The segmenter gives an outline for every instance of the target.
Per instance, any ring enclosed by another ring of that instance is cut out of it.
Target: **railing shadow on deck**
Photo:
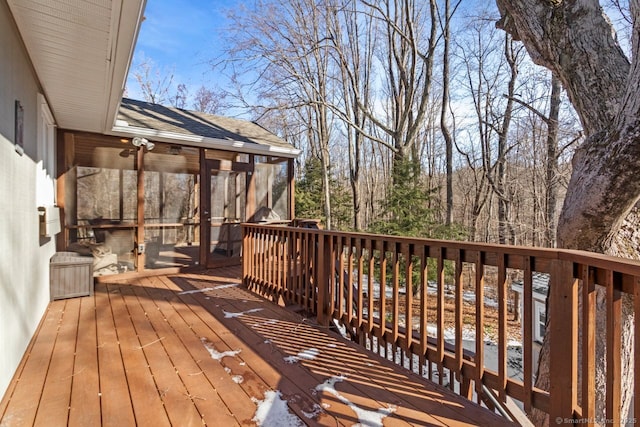
[[[219,331],[222,325],[232,331],[234,337],[285,377],[295,378],[297,382],[295,386],[287,379],[282,379],[276,388],[286,397],[291,410],[303,419],[311,420],[309,413],[318,412],[317,403],[301,396],[302,392],[294,393],[296,386],[303,389],[318,390],[323,383],[317,384],[312,381],[324,380],[324,384],[338,382],[340,391],[325,393],[322,398],[331,403],[322,406],[322,417],[333,418],[359,425],[362,420],[352,415],[336,412],[332,408],[346,399],[339,393],[346,393],[349,397],[366,403],[358,408],[371,414],[386,409],[367,405],[375,404],[376,400],[366,400],[375,395],[380,401],[387,399],[386,390],[393,390],[395,395],[414,405],[397,412],[393,417],[412,425],[425,425],[425,417],[417,408],[429,408],[429,417],[435,422],[439,420],[470,420],[455,414],[466,406],[448,400],[446,390],[437,387],[425,388],[417,377],[396,372],[393,368],[374,358],[363,357],[349,344],[334,334],[329,334],[313,322],[306,322],[304,318],[282,309],[264,307],[262,298],[237,285],[233,274],[211,275],[208,270],[202,274],[180,275],[167,278],[182,291],[161,296],[188,304],[197,304],[206,310],[218,323],[210,326]],[[495,422],[492,418],[478,421]],[[302,371],[301,367],[307,368],[310,372]]]
[[[637,317],[640,312],[640,262],[580,251],[483,244],[340,232],[280,225],[243,224],[243,283],[251,289],[274,300],[296,305],[314,315],[322,325],[334,324],[361,345],[492,409],[502,408],[510,416],[511,401],[528,413],[533,407],[547,413],[551,420],[574,420],[593,424],[598,406],[604,408],[606,420],[621,424],[621,386],[623,377],[621,351],[625,345],[622,334],[623,298],[629,300]],[[533,275],[545,277],[549,284],[548,330],[550,334],[550,386],[546,391],[535,387],[533,289]],[[521,279],[523,291],[521,379],[509,372],[508,293],[513,278]],[[603,358],[607,365],[605,402],[596,402],[595,383],[597,358]],[[633,407],[640,409],[640,374],[633,379]],[[640,354],[640,328],[635,328],[634,334],[633,354]],[[485,305],[486,293],[493,288],[495,309]],[[596,339],[597,322],[605,325],[606,339]],[[596,310],[596,295],[604,299],[605,314]],[[486,340],[495,341],[495,352],[488,351]],[[636,371],[640,372],[640,357],[634,357]],[[489,310],[498,312],[495,319],[488,316]]]

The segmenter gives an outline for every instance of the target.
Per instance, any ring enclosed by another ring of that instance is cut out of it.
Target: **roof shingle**
[[[126,121],[129,126],[171,132],[179,134],[199,136],[232,142],[252,143],[267,146],[278,147],[288,149],[295,149],[292,145],[262,127],[255,122],[213,115],[205,113],[180,109],[131,99],[123,98],[117,120]]]

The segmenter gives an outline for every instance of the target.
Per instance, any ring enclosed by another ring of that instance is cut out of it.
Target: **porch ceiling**
[[[125,81],[146,0],[8,0],[8,3],[55,118],[58,126],[64,128],[104,133],[113,127],[118,107],[123,93]]]

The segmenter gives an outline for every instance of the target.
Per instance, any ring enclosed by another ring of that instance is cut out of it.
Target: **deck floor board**
[[[46,381],[43,388],[40,406],[38,410],[35,425],[66,426],[68,421],[68,409],[70,405],[70,401],[76,342],[80,303],[80,299],[70,299],[65,301],[64,308],[61,314],[55,343],[47,376],[54,381]]]
[[[165,409],[163,400],[156,385],[154,373],[150,369],[145,346],[157,340],[155,332],[146,324],[144,316],[136,316],[139,304],[130,287],[121,287],[110,293],[111,297],[115,323],[122,355],[123,363],[126,368],[127,380],[136,419],[143,419],[150,424],[158,426],[167,426],[171,425]],[[119,297],[123,301],[118,301]]]
[[[69,417],[69,425],[76,427],[101,425],[100,396],[99,376],[95,373],[99,372],[98,361],[95,297],[80,298],[80,310],[77,334],[76,351],[74,362],[74,368]]]
[[[52,302],[0,406],[0,426],[56,425],[145,425],[218,426],[255,425],[257,406],[271,392],[277,392],[286,403],[290,414],[298,419],[300,425],[349,426],[362,422],[363,417],[378,417],[385,426],[498,425],[509,423],[484,409],[375,355],[367,353],[351,342],[303,317],[267,301],[243,288],[239,280],[239,268],[208,270],[205,274],[183,274],[132,279],[127,281],[97,284],[94,296]],[[264,426],[275,425],[271,419]]]
[[[96,315],[98,356],[99,392],[102,424],[109,423],[113,425],[135,425],[135,416],[128,385],[118,337],[111,306],[118,300],[110,297],[108,287],[103,284],[97,284],[94,294],[96,303]]]

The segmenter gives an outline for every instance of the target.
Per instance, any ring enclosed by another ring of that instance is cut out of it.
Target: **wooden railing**
[[[623,376],[621,361],[623,300],[627,299],[640,320],[640,263],[586,252],[470,243],[327,231],[279,225],[243,224],[243,280],[246,285],[273,300],[296,305],[314,315],[323,326],[335,322],[349,335],[370,350],[444,385],[469,398],[477,399],[493,409],[506,410],[508,416],[517,416],[507,403],[515,399],[526,412],[536,408],[549,414],[551,422],[572,419],[589,425],[597,420],[596,405],[605,406],[607,423],[620,424],[621,383]],[[546,278],[549,285],[550,383],[548,391],[534,387],[533,312],[533,276]],[[523,288],[521,367],[518,375],[510,374],[507,367],[515,361],[508,353],[511,336],[509,332],[508,293],[514,279],[520,280]],[[605,402],[596,402],[596,354],[607,360]],[[635,414],[640,412],[640,375],[636,375],[633,383]],[[640,328],[635,328],[633,352],[640,356]],[[605,322],[606,338],[596,339],[597,322]],[[605,314],[596,310],[598,292],[604,299]],[[640,357],[635,358],[635,371],[640,373]]]

